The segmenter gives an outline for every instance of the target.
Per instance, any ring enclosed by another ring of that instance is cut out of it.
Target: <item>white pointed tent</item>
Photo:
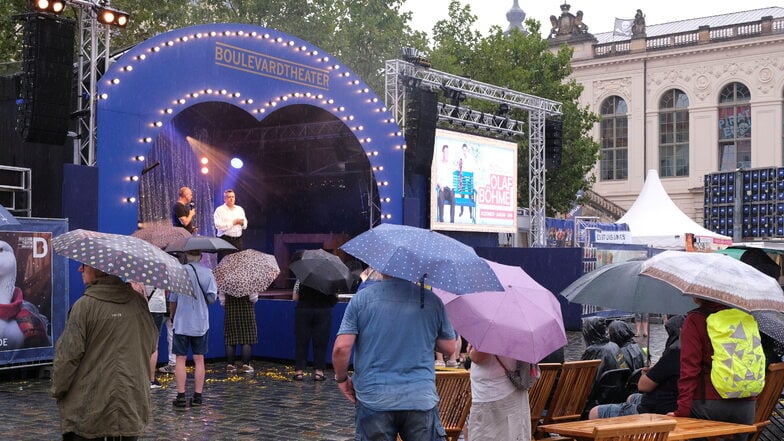
[[[697,236],[713,238],[714,244],[729,245],[733,242],[730,237],[718,234],[703,227],[684,214],[670,198],[661,183],[656,170],[649,170],[643,187],[637,199],[624,216],[615,223],[622,224],[627,224],[631,233],[633,243],[646,245],[657,248],[670,249],[685,249],[685,233],[691,233]]]

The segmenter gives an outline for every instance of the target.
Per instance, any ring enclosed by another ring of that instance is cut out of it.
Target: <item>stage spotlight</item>
[[[114,26],[122,28],[128,25],[129,18],[129,14],[123,11],[108,7],[104,6],[98,8],[97,15],[98,21],[103,24]]]
[[[200,160],[200,161],[202,165],[206,165],[210,162],[209,161],[207,157],[202,157]]]
[[[65,2],[62,0],[31,0],[30,3],[31,8],[37,12],[48,12],[50,13],[59,14],[63,12],[65,8]]]
[[[232,158],[230,162],[231,166],[236,169],[240,169],[242,168],[244,164],[242,160],[238,158],[234,157],[236,158]]]
[[[201,169],[201,173],[206,175],[207,173],[208,175],[209,171],[208,167],[202,167]]]

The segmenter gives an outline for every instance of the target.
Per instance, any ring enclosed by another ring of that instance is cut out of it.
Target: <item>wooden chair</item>
[[[529,404],[531,416],[531,424],[532,436],[536,434],[536,429],[550,400],[559,374],[560,374],[562,365],[561,363],[539,363],[540,372],[540,376],[528,392],[529,396]]]
[[[594,441],[667,441],[670,432],[676,427],[676,421],[672,420],[664,420],[641,423],[632,423],[602,426],[594,428]]]
[[[436,387],[440,398],[438,406],[441,422],[446,431],[447,437],[447,441],[457,441],[464,427],[471,405],[472,400],[471,396],[470,373],[466,370],[459,370],[455,371],[436,371]]]
[[[765,427],[770,424],[770,417],[776,405],[780,400],[784,386],[784,362],[769,365],[766,372],[764,388],[757,397],[755,418],[753,424],[757,427],[757,431],[749,437],[749,441],[757,441]]]
[[[549,403],[546,414],[543,420],[543,424],[558,423],[579,420],[586,405],[587,400],[596,378],[596,372],[601,360],[585,360],[563,363],[554,394]],[[537,437],[545,435],[538,432]]]

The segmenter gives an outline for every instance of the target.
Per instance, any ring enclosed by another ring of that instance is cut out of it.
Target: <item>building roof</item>
[[[660,24],[646,25],[646,33],[647,37],[654,37],[692,31],[696,31],[700,26],[708,26],[712,28],[758,21],[762,18],[768,16],[775,18],[779,18],[784,17],[784,8],[780,7],[769,7],[746,11],[703,17],[689,19]],[[594,34],[599,44],[615,41],[629,40],[629,37],[614,35],[612,31]]]

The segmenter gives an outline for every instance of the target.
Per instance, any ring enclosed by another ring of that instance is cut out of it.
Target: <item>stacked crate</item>
[[[730,172],[713,173],[705,176],[704,211],[704,226],[714,232],[732,237],[735,226],[739,224],[741,239],[780,238],[784,237],[784,167],[780,168],[763,168]]]

